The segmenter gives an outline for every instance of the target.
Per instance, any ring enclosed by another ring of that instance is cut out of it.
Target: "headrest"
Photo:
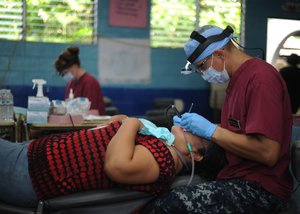
[[[224,47],[233,37],[233,29],[229,26],[227,26],[224,30],[219,27],[215,26],[204,26],[197,32],[198,31],[193,31],[190,36],[190,40],[186,42],[184,46],[184,50],[188,59],[189,63],[196,63],[210,55],[216,50]]]

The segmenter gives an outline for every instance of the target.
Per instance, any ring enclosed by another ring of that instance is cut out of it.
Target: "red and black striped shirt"
[[[155,183],[136,185],[126,185],[117,183],[113,181],[105,174],[104,167],[105,152],[110,141],[120,127],[121,122],[115,122],[106,127],[92,130],[83,130],[60,134],[52,135],[32,141],[28,149],[29,170],[31,177],[33,186],[37,195],[40,200],[51,198],[62,195],[89,190],[117,187],[148,192],[155,194],[169,187],[175,176],[175,167],[173,158],[170,152],[163,142],[155,137],[151,136],[146,136],[137,134],[136,139],[136,144],[140,144],[146,147],[153,155],[160,167],[160,174],[158,179]]]

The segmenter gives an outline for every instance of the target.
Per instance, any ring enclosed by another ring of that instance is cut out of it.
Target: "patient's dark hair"
[[[79,48],[75,46],[70,46],[64,51],[63,51],[55,61],[54,64],[56,69],[56,73],[60,76],[62,76],[64,75],[63,71],[73,65],[76,64],[80,67],[79,50]]]
[[[201,148],[197,151],[204,157],[201,161],[195,161],[195,174],[197,174],[202,178],[206,180],[211,180],[215,179],[220,170],[222,169],[227,162],[224,149],[213,142],[208,142],[208,146],[205,148]]]

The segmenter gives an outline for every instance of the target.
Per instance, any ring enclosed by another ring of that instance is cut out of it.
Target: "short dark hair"
[[[227,162],[227,161],[224,149],[219,146],[215,143],[213,142],[209,142],[207,147],[201,148],[198,150],[199,154],[203,155],[204,158],[200,161],[195,161],[195,174],[197,174],[202,178],[206,180],[211,180],[215,179],[220,170],[222,169]]]
[[[291,54],[291,55],[287,57],[287,63],[291,65],[295,66],[300,63],[300,57],[296,54],[292,53],[294,54]]]
[[[75,46],[70,46],[64,51],[63,51],[55,61],[54,64],[56,69],[56,73],[61,76],[63,76],[63,70],[64,70],[75,64],[77,64],[80,68],[79,50],[79,48]]]

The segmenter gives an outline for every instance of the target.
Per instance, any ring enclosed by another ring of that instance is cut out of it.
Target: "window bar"
[[[93,44],[96,44],[98,39],[97,36],[98,38],[97,34],[98,36],[98,0],[94,0],[93,5],[94,16],[93,18],[94,22],[93,31]]]
[[[196,14],[195,29],[198,30],[199,30],[200,24],[200,1],[202,0],[195,0],[196,8]]]
[[[21,40],[25,41],[26,39],[26,0],[22,0],[22,27]]]

